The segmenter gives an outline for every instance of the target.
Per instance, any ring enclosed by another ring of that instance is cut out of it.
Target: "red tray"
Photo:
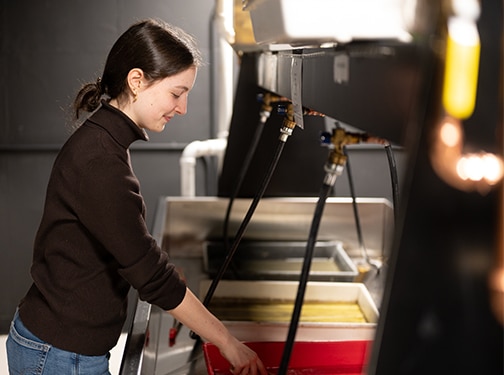
[[[339,341],[335,342],[296,342],[291,353],[288,371],[288,375],[328,375],[332,374],[345,375],[359,375],[363,374],[371,346],[371,341]],[[277,374],[280,362],[283,355],[284,342],[248,342],[244,343],[257,353],[266,367],[269,374]],[[208,374],[213,375],[223,375],[232,374],[229,370],[230,365],[228,361],[222,357],[217,347],[209,343],[204,343],[203,348]]]

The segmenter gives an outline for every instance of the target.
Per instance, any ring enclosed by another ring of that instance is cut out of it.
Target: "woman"
[[[34,282],[17,309],[7,341],[8,362],[10,374],[109,374],[108,353],[116,344],[126,317],[127,294],[131,284],[138,292],[140,298],[167,310],[178,320],[207,340],[215,344],[229,361],[234,374],[266,374],[263,364],[254,352],[231,335],[221,322],[207,310],[181,280],[167,256],[148,232],[145,222],[145,208],[138,181],[131,168],[128,147],[136,140],[148,140],[145,130],[160,132],[175,115],[184,115],[187,110],[187,97],[194,84],[201,58],[192,38],[179,29],[151,19],[133,24],[116,42],[109,53],[101,80],[82,86],[74,102],[74,113],[77,120],[83,111],[92,113],[67,141],[56,158],[48,185],[43,216],[35,240],[31,274]]]

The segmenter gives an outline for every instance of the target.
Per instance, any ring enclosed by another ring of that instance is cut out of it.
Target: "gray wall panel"
[[[32,245],[35,232],[40,220],[49,173],[55,154],[46,152],[42,153],[26,153],[0,154],[0,254],[0,299],[1,303],[0,314],[1,323],[0,328],[5,332],[8,326],[9,321],[19,300],[26,291],[30,283],[29,269],[32,255]]]

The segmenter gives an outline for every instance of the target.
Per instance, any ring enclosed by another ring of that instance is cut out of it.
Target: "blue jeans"
[[[49,344],[44,342],[31,333],[23,324],[16,311],[6,343],[9,372],[10,375],[51,375],[55,374],[62,375],[110,375],[109,368],[109,354],[101,356],[90,356],[82,355],[66,351],[56,348]]]

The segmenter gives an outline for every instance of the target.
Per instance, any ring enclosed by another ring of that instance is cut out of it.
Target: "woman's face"
[[[122,109],[139,127],[148,130],[155,132],[161,132],[165,126],[176,114],[183,115],[187,112],[188,95],[194,84],[197,74],[197,70],[194,66],[173,76],[168,77],[150,84],[142,77],[136,84],[136,100],[132,101],[127,107]]]

